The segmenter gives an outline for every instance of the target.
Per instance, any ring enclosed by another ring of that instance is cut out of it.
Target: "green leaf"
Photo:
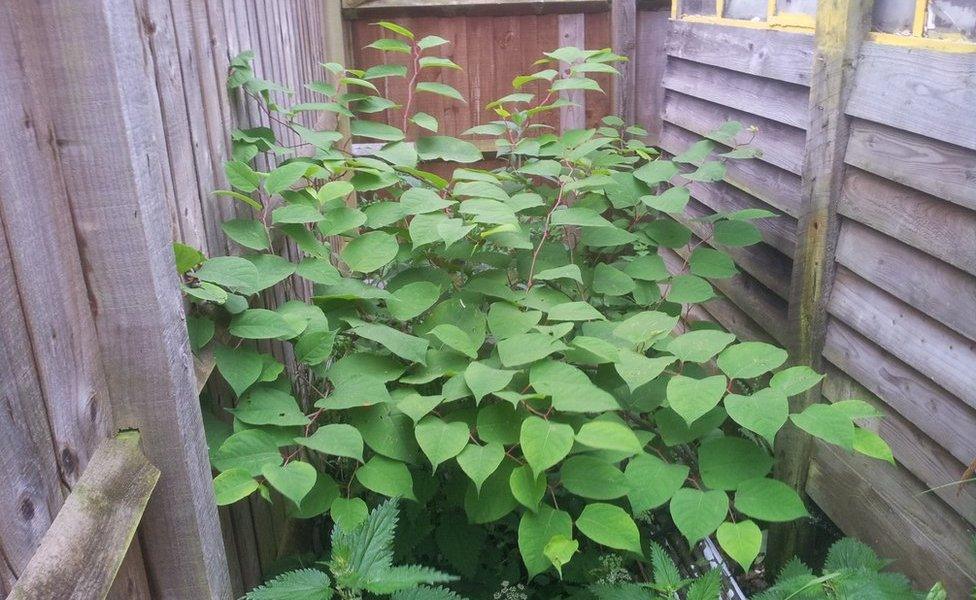
[[[622,296],[634,290],[636,286],[634,280],[629,276],[623,272],[605,263],[598,263],[595,269],[591,289],[596,293],[612,296]]]
[[[527,571],[530,578],[549,569],[552,564],[545,554],[545,549],[548,543],[555,537],[571,538],[572,534],[573,524],[571,516],[566,512],[543,505],[536,513],[528,512],[524,513],[520,520],[518,530],[518,547]]]
[[[380,379],[369,376],[363,376],[355,378],[336,382],[336,386],[330,395],[316,401],[315,406],[321,408],[335,410],[369,406],[381,403],[391,403],[391,398],[384,384]]]
[[[442,463],[460,454],[467,444],[469,437],[468,425],[462,421],[446,422],[434,416],[427,416],[418,423],[415,428],[415,436],[420,447],[431,463],[434,471]]]
[[[515,509],[518,503],[512,495],[509,486],[509,481],[514,464],[512,460],[505,460],[502,464],[485,482],[480,493],[476,489],[474,485],[469,485],[464,496],[464,509],[470,523],[481,524],[493,522],[503,518]]]
[[[783,370],[774,374],[770,381],[770,386],[787,397],[799,394],[811,388],[822,380],[824,375],[816,373],[814,370],[806,366],[795,366]]]
[[[755,519],[774,522],[783,522],[809,516],[802,501],[795,491],[786,484],[777,480],[765,478],[756,478],[741,483],[738,487],[735,496],[734,503],[735,509]]]
[[[365,488],[389,498],[400,497],[416,500],[413,489],[413,482],[412,477],[407,467],[403,462],[376,455],[356,471],[355,477]]]
[[[886,461],[893,465],[895,464],[895,460],[893,456],[891,448],[883,438],[873,431],[858,427],[855,430],[853,446],[854,451],[870,457]]]
[[[198,279],[225,287],[234,288],[248,288],[256,284],[258,274],[255,265],[249,261],[238,257],[226,256],[224,257],[216,257],[206,260],[200,268],[196,270],[195,274]]]
[[[706,439],[698,449],[698,464],[702,483],[711,489],[734,490],[744,481],[765,476],[772,469],[773,459],[763,448],[744,438],[727,436]]]
[[[465,101],[460,92],[450,85],[436,82],[420,82],[416,84],[415,89],[418,92],[422,92],[434,94],[446,97],[464,102]]]
[[[561,465],[560,478],[561,484],[568,492],[587,499],[610,500],[624,496],[628,492],[623,472],[603,459],[585,455],[575,455],[565,460]]]
[[[647,206],[653,209],[668,213],[682,213],[690,199],[690,193],[688,189],[684,187],[671,187],[660,194],[644,196],[640,197],[640,201]]]
[[[289,188],[300,179],[301,179],[312,165],[306,162],[297,161],[284,164],[278,167],[268,174],[264,182],[265,189],[269,195],[275,195]]]
[[[302,500],[313,488],[317,477],[316,470],[312,465],[299,461],[293,461],[281,466],[270,464],[264,465],[261,473],[268,483],[297,506],[300,506]]]
[[[566,346],[559,341],[545,334],[539,333],[528,333],[515,335],[506,339],[499,341],[496,347],[502,365],[506,367],[515,367],[540,360],[555,352],[565,350]]]
[[[770,445],[774,445],[775,436],[785,423],[789,413],[789,405],[787,397],[774,388],[764,388],[749,396],[730,394],[725,397],[724,404],[729,416],[742,427],[758,434],[768,441]]]
[[[516,371],[511,371],[496,369],[479,362],[471,362],[465,370],[464,379],[466,384],[473,394],[477,405],[487,395],[503,389],[510,383]]]
[[[395,23],[387,21],[378,21],[376,25],[393,32],[413,40],[414,36],[413,32],[406,28]]]
[[[407,54],[410,54],[411,50],[410,45],[403,41],[398,39],[379,39],[366,46],[366,48],[371,48],[386,52],[395,52]]]
[[[762,241],[762,234],[752,223],[745,221],[731,220],[716,222],[713,231],[713,237],[716,242],[725,246],[736,247],[752,245]]]
[[[606,317],[590,304],[582,301],[569,302],[556,305],[549,309],[548,314],[549,321],[581,321],[606,320]]]
[[[265,385],[251,387],[242,397],[236,408],[227,410],[242,422],[252,425],[303,426],[308,423],[308,419],[302,412],[295,398],[288,393],[279,389]]]
[[[538,362],[532,366],[529,376],[530,383],[537,392],[550,397],[554,409],[563,412],[600,412],[610,410],[619,410],[620,406],[612,395],[594,384],[584,372],[564,362],[548,360]]]
[[[324,216],[324,220],[318,223],[318,228],[321,234],[325,236],[333,236],[347,233],[365,224],[368,221],[366,215],[357,209],[344,206],[340,206],[327,211]]]
[[[258,221],[250,219],[234,219],[222,223],[221,227],[225,234],[231,239],[244,247],[256,250],[264,250],[269,248],[270,244],[267,232],[262,224]]]
[[[330,600],[333,596],[330,579],[326,573],[313,569],[302,569],[284,573],[247,593],[243,600]]]
[[[227,161],[224,166],[227,181],[235,188],[244,192],[249,193],[256,191],[260,185],[260,176],[249,166],[243,162],[235,161]]]
[[[562,578],[562,567],[569,563],[574,555],[579,549],[579,542],[562,535],[556,534],[545,545],[543,552],[546,557],[555,568]]]
[[[647,454],[640,454],[629,461],[625,470],[625,476],[628,488],[627,495],[633,514],[640,514],[659,507],[672,498],[675,492],[680,489],[687,478],[690,471],[688,466],[681,464],[669,464],[655,456]]]
[[[378,324],[366,324],[357,327],[352,330],[356,335],[379,343],[396,355],[411,362],[426,364],[426,358],[428,346],[427,340],[406,334],[387,326]]]
[[[554,226],[563,225],[595,227],[610,227],[613,225],[597,212],[591,209],[583,207],[568,207],[568,208],[557,210],[552,213],[550,224]]]
[[[641,354],[622,348],[618,353],[618,358],[614,365],[615,370],[626,383],[631,393],[659,376],[669,366],[676,361],[674,357],[668,356],[649,358]]]
[[[630,455],[637,454],[642,451],[642,445],[630,427],[620,422],[609,420],[594,420],[581,426],[576,435],[577,442],[591,448],[626,453]]]
[[[404,133],[399,129],[393,126],[374,121],[369,121],[361,119],[352,119],[350,125],[350,131],[353,136],[363,137],[385,141],[399,141],[405,138]]]
[[[689,262],[692,273],[701,277],[714,278],[727,278],[732,277],[738,273],[734,263],[730,257],[724,253],[708,248],[699,247],[694,250],[690,256]]]
[[[267,339],[288,336],[293,330],[283,317],[276,312],[264,309],[248,309],[237,315],[231,321],[229,327],[230,334],[240,338],[249,339]]]
[[[214,349],[214,355],[216,368],[237,396],[241,396],[249,387],[257,381],[261,374],[263,367],[262,355],[247,347],[236,348],[215,344]]]
[[[379,231],[373,231],[355,238],[348,243],[343,249],[340,256],[350,269],[357,272],[368,273],[378,270],[394,260],[399,250],[399,245],[395,236]]]
[[[301,519],[309,519],[317,517],[329,511],[331,505],[340,494],[339,486],[332,477],[324,473],[318,472],[315,484],[312,489],[305,497],[299,506],[289,511],[289,516]]]
[[[209,318],[201,316],[199,317],[191,315],[187,317],[187,323],[188,335],[192,350],[197,352],[213,339],[215,329],[214,322]]]
[[[675,492],[670,501],[669,510],[675,525],[688,541],[692,545],[713,533],[724,520],[729,508],[729,500],[725,492],[717,490],[705,491],[688,488],[681,488]]]
[[[249,196],[230,190],[216,190],[211,193],[218,196],[228,196],[245,204],[256,210],[260,210],[263,208],[260,203]]]
[[[426,68],[445,68],[457,70],[461,70],[461,67],[451,60],[443,57],[424,56],[420,58],[418,62],[421,69]]]
[[[422,50],[428,49],[434,47],[449,43],[449,41],[437,35],[429,35],[422,38],[417,42],[417,46]]]
[[[489,308],[487,320],[489,329],[498,341],[528,332],[540,322],[543,314],[541,311],[522,311],[515,306],[506,302],[495,302]]]
[[[669,181],[672,177],[678,173],[678,168],[670,161],[659,159],[648,163],[633,172],[633,176],[642,181],[647,185],[652,186]]]
[[[172,245],[177,272],[182,276],[205,260],[207,259],[200,251],[192,247],[175,241]]]
[[[669,380],[666,393],[669,406],[690,425],[718,405],[726,391],[727,380],[724,376],[718,375],[701,379],[697,379],[680,375],[676,375]]]
[[[678,317],[674,317],[665,313],[656,311],[645,311],[634,315],[622,322],[612,331],[615,336],[627,341],[636,346],[649,343],[669,333],[678,322]]]
[[[576,522],[576,527],[586,536],[597,543],[614,549],[631,551],[637,554],[642,554],[639,531],[632,518],[622,509],[613,505],[600,503],[586,505]]]
[[[275,440],[270,434],[258,429],[246,429],[230,436],[226,439],[212,456],[212,461],[215,468],[221,471],[237,468],[243,469],[253,476],[260,475],[265,465],[277,465],[281,463],[282,459]]]
[[[696,171],[689,173],[683,173],[682,177],[687,180],[702,182],[711,182],[720,181],[725,177],[726,169],[725,164],[717,161],[704,162]]]
[[[421,160],[440,160],[465,163],[479,162],[483,158],[481,151],[471,143],[448,136],[422,136],[416,140],[416,149]]]
[[[292,204],[279,207],[272,211],[272,222],[276,224],[299,224],[312,223],[321,221],[325,218],[315,207],[304,204]]]
[[[258,483],[247,470],[240,468],[230,468],[217,475],[213,481],[214,490],[217,506],[223,506],[232,504],[248,496],[258,489]]]
[[[310,437],[298,437],[294,439],[296,443],[321,453],[334,456],[349,457],[362,462],[364,445],[362,436],[356,428],[347,424],[334,423],[321,426]]]
[[[603,91],[599,84],[594,80],[586,78],[572,77],[555,80],[551,87],[551,91],[580,90]]]
[[[664,263],[663,258],[655,254],[635,258],[626,264],[622,270],[633,278],[646,281],[660,281],[669,277],[670,275]]]
[[[762,534],[758,526],[751,519],[736,523],[726,522],[719,526],[715,535],[721,548],[747,572],[751,569],[752,564],[761,550],[762,544]]]
[[[485,442],[512,445],[518,443],[519,431],[523,415],[516,412],[515,407],[506,403],[500,403],[480,407],[476,422],[478,437]]]
[[[396,289],[387,300],[387,307],[393,317],[401,321],[406,321],[421,315],[437,302],[441,294],[441,290],[436,284],[425,281],[417,281]]]
[[[810,434],[827,442],[838,445],[848,450],[853,450],[855,435],[855,428],[851,417],[842,410],[838,410],[835,405],[823,404],[812,404],[799,414],[792,414],[790,418],[796,426]]]
[[[417,393],[410,393],[397,401],[397,409],[406,414],[416,423],[423,418],[444,401],[444,395],[423,396]]]
[[[720,354],[717,360],[718,367],[731,379],[750,379],[768,372],[782,365],[788,357],[787,351],[762,342],[743,342],[729,347]]]
[[[701,303],[711,298],[715,295],[712,286],[705,280],[695,275],[691,275],[685,274],[676,276],[672,278],[670,287],[666,295],[668,300],[675,303]]]
[[[310,366],[319,365],[331,357],[336,335],[336,331],[326,330],[318,330],[314,331],[310,331],[300,336],[294,346],[295,358],[299,361]]]
[[[714,330],[701,330],[685,333],[670,341],[666,347],[666,351],[674,355],[679,359],[686,362],[706,363],[735,340],[735,336],[726,332]]]
[[[533,512],[538,512],[541,501],[547,489],[547,477],[543,474],[535,476],[529,466],[521,466],[514,469],[510,476],[510,489],[515,499],[521,504]]]
[[[315,193],[320,205],[326,205],[336,200],[345,198],[355,190],[352,184],[344,180],[337,180],[326,183]]]
[[[440,324],[428,332],[428,336],[432,337],[448,347],[472,359],[478,358],[478,348],[473,340],[462,330],[456,326],[451,324]]]
[[[332,503],[330,509],[330,515],[337,526],[346,531],[354,531],[367,519],[369,512],[366,503],[360,498],[346,498],[338,497]]]
[[[471,443],[467,445],[457,457],[457,461],[462,471],[470,477],[479,493],[484,482],[489,476],[495,472],[504,459],[505,451],[501,444],[489,443],[483,446]]]
[[[558,463],[569,454],[574,442],[574,432],[571,426],[544,420],[535,416],[529,416],[522,423],[519,440],[526,461],[532,469],[534,474],[538,475]]]

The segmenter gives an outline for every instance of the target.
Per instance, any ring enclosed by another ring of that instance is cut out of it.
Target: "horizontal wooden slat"
[[[758,130],[752,144],[763,152],[761,160],[799,175],[802,169],[803,153],[805,142],[805,132],[801,129],[787,126],[751,114],[668,90],[665,95],[664,120],[700,135],[707,136],[728,121],[739,121],[745,126],[756,126]]]
[[[667,50],[668,54],[688,60],[791,83],[809,85],[813,56],[813,36],[772,30],[755,30],[711,24],[693,23],[673,20],[670,27]]]
[[[843,266],[836,271],[829,304],[829,312],[970,405],[976,408],[976,343],[963,337],[857,276]]]
[[[970,548],[973,529],[934,495],[921,493],[927,489],[905,470],[874,459],[848,454],[838,448],[817,442],[807,489],[812,498],[843,531],[868,543],[883,557],[900,557],[889,568],[911,577],[918,587],[928,587],[941,580],[947,587],[950,598],[964,598],[975,581],[976,561]]]
[[[842,224],[835,260],[858,275],[972,340],[976,340],[976,278],[939,260],[855,221],[845,219]]]
[[[759,159],[736,160],[726,160],[726,172],[725,181],[767,204],[793,217],[799,215],[801,206],[800,187],[801,181],[799,176]],[[672,154],[678,154],[704,137],[670,123],[664,123],[663,130],[659,145],[663,149]],[[717,144],[718,153],[730,150],[728,146]],[[740,135],[746,141],[746,135]]]
[[[824,354],[825,358],[882,400],[896,412],[903,416],[964,464],[976,457],[976,438],[971,433],[976,430],[976,411],[958,399],[839,320],[831,319],[828,324]]]
[[[805,129],[809,121],[808,112],[808,87],[773,80],[672,57],[668,61],[668,65],[663,82],[665,88],[763,117],[782,124]]]
[[[869,226],[972,274],[976,274],[976,212],[955,205],[854,168],[848,168],[843,189],[838,205],[838,213]]]
[[[854,86],[847,107],[848,114],[975,150],[976,142],[976,53],[947,53],[865,42],[858,60]]]
[[[879,398],[835,367],[827,364],[827,375],[822,388],[824,397],[833,402],[854,399],[866,401],[882,414],[881,418],[864,420],[858,424],[877,433],[887,441],[898,464],[905,468],[937,495],[958,514],[971,524],[976,523],[976,486],[969,485],[959,486],[953,484],[959,480],[967,467],[916,427],[907,419],[893,410]]]
[[[343,18],[353,19],[428,16],[515,15],[538,14],[573,13],[601,11],[607,11],[609,7],[609,0],[416,0],[343,0]]]
[[[976,209],[976,152],[950,144],[865,120],[855,119],[852,125],[846,156],[846,162],[861,169],[932,195],[972,209]]]

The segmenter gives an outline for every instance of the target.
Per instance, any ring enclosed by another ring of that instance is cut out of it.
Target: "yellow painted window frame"
[[[724,17],[726,0],[716,0],[716,15],[679,15],[679,6],[680,0],[672,0],[671,9],[671,18],[692,22],[717,24],[756,29],[771,29],[791,31],[812,34],[815,28],[815,17],[802,13],[779,13],[778,6],[778,0],[767,0],[766,21],[754,21]]]
[[[962,39],[949,39],[925,37],[925,24],[929,6],[929,0],[915,0],[915,7],[912,26],[912,31],[910,35],[903,35],[879,32],[870,32],[867,37],[869,41],[896,46],[945,52],[954,53],[976,53],[976,42]]]

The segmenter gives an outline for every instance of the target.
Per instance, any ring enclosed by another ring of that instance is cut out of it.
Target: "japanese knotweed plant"
[[[793,489],[771,477],[774,436],[788,423],[843,449],[891,459],[885,442],[853,421],[878,414],[861,400],[814,405],[793,415],[787,399],[814,386],[822,377],[805,366],[785,367],[787,352],[767,343],[740,340],[710,323],[688,321],[688,309],[715,296],[710,280],[736,276],[734,261],[717,248],[753,245],[763,237],[753,222],[774,214],[754,209],[696,217],[685,213],[690,185],[720,181],[727,161],[753,157],[756,151],[737,142],[740,124],[730,122],[676,156],[667,157],[641,141],[647,132],[609,115],[595,128],[556,132],[538,122],[541,114],[568,105],[561,91],[602,91],[592,74],[613,74],[620,57],[607,50],[557,49],[535,63],[539,71],[513,79],[514,92],[487,105],[496,119],[464,133],[492,138],[504,166],[490,170],[459,166],[446,178],[425,170],[425,161],[477,164],[483,155],[473,143],[438,134],[437,118],[416,110],[416,99],[433,94],[462,102],[460,92],[427,76],[459,66],[430,52],[447,41],[381,22],[393,35],[370,45],[388,56],[387,63],[361,70],[326,63],[331,80],[307,85],[321,101],[288,106],[286,90],[254,76],[249,52],[232,61],[231,91],[249,96],[302,143],[283,145],[267,126],[233,131],[233,159],[225,165],[232,195],[252,213],[222,224],[241,254],[207,259],[191,248],[176,245],[178,268],[193,309],[188,325],[194,350],[212,350],[218,372],[237,397],[231,430],[210,432],[217,499],[222,505],[275,489],[297,518],[324,515],[348,524],[366,519],[364,496],[402,497],[434,514],[459,513],[516,541],[527,576],[564,568],[589,548],[642,554],[643,537],[634,516],[666,510],[690,544],[714,533],[725,552],[747,570],[761,551],[762,524],[804,518],[805,506]],[[311,130],[297,121],[306,111],[325,111],[349,118],[353,136],[380,143],[361,156],[337,132]],[[313,298],[258,308],[259,294],[294,275],[314,285]],[[253,340],[277,340],[291,345],[297,369],[290,373]],[[378,85],[396,78],[407,80],[406,99],[384,99]],[[266,173],[255,165],[277,164]]]

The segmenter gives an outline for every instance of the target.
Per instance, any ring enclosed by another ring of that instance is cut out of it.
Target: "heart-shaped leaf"
[[[315,468],[310,464],[300,461],[293,461],[281,466],[271,464],[265,465],[260,472],[270,485],[299,507],[302,500],[312,489],[315,484],[317,476]]]
[[[713,533],[724,520],[729,508],[729,500],[725,492],[717,490],[705,491],[688,488],[682,488],[677,491],[670,500],[669,511],[676,526],[689,542],[693,544]]]
[[[716,533],[716,537],[722,549],[748,573],[753,562],[760,552],[762,543],[762,534],[758,526],[752,520],[747,520],[736,523],[726,522],[721,524]]]

